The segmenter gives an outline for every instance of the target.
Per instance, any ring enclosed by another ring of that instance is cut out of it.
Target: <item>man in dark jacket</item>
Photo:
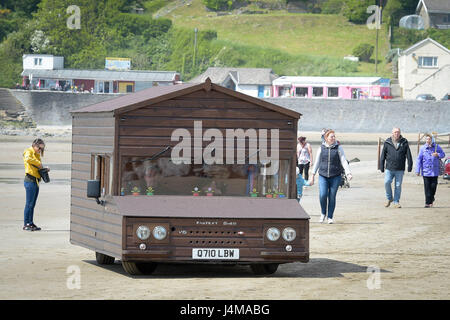
[[[393,207],[398,208],[402,208],[399,202],[401,194],[401,188],[405,167],[406,159],[408,162],[408,172],[411,172],[413,167],[413,162],[408,142],[405,138],[401,136],[401,132],[399,128],[393,128],[391,137],[385,140],[380,159],[380,168],[381,172],[386,171],[385,176],[385,182],[386,198],[385,207],[389,207],[393,201]],[[392,190],[391,185],[394,178],[395,178],[395,182],[394,197],[392,194]]]

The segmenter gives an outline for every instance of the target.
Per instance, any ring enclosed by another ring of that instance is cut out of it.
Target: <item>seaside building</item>
[[[106,58],[105,70],[90,70],[64,69],[64,57],[50,55],[32,54],[23,55],[22,87],[29,89],[44,90],[67,91],[99,93],[130,93],[135,92],[155,86],[168,85],[172,85],[180,82],[180,73],[173,71],[156,71],[130,70],[130,59]]]
[[[205,72],[189,81],[191,83],[199,83],[203,82],[208,78],[210,78],[212,82],[225,87],[229,89],[255,97],[264,98],[273,96],[272,87],[272,81],[278,77],[271,69],[265,68],[237,68],[215,67],[209,67]]]
[[[273,80],[273,97],[280,97],[314,98],[323,99],[380,99],[390,96],[390,80],[385,78],[377,77],[316,77],[294,76],[283,76]]]

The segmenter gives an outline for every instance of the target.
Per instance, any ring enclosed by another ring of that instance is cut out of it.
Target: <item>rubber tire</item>
[[[279,264],[273,263],[269,264],[254,264],[250,265],[250,266],[252,270],[255,275],[268,275],[273,274],[277,271]]]
[[[114,264],[115,258],[107,255],[101,254],[103,253],[96,252],[96,260],[98,264],[103,265],[109,265]]]
[[[134,262],[122,261],[122,266],[123,268],[128,274],[133,275],[147,275],[152,274],[155,270],[157,266],[157,263],[140,263]]]

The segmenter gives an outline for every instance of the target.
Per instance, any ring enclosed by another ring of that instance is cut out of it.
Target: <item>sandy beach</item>
[[[0,141],[3,151],[0,155],[0,179],[2,206],[0,210],[0,263],[2,267],[0,286],[0,299],[210,299],[399,299],[450,299],[450,226],[450,183],[439,178],[435,208],[424,209],[423,179],[411,173],[405,173],[400,209],[384,208],[384,175],[376,170],[378,137],[387,138],[390,133],[370,134],[336,133],[349,160],[357,158],[361,161],[349,164],[354,177],[349,187],[338,191],[334,225],[318,223],[320,212],[317,185],[305,188],[302,205],[310,217],[310,262],[281,265],[275,274],[267,277],[255,277],[247,266],[159,265],[153,275],[137,277],[130,276],[124,272],[119,261],[109,267],[96,265],[94,252],[69,243],[71,135],[47,136],[44,164],[52,168],[50,184],[42,184],[35,212],[35,221],[43,230],[38,232],[26,232],[22,230],[25,195],[23,176],[22,151],[31,144],[34,136],[0,136]],[[317,132],[304,132],[316,150],[321,135]],[[411,142],[411,150],[415,161],[417,134],[405,135]],[[79,286],[72,286],[74,275],[79,276]],[[445,152],[450,155],[449,145],[443,144]]]

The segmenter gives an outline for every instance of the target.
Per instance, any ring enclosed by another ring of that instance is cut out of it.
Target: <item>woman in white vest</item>
[[[301,174],[305,180],[309,180],[309,173],[310,165],[313,161],[313,154],[312,149],[309,143],[306,142],[306,137],[302,136],[298,138],[297,151],[297,155],[298,163],[297,165],[299,169]]]

